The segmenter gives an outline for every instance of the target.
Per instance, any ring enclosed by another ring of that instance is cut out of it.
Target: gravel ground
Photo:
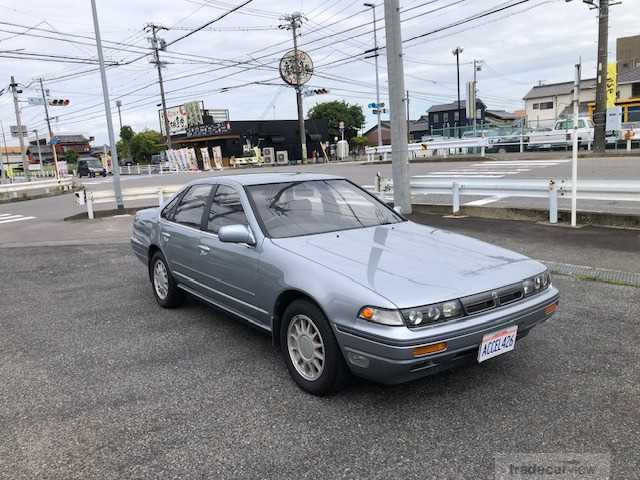
[[[359,380],[336,397],[319,399],[303,393],[292,382],[278,353],[273,350],[268,336],[192,300],[178,311],[161,310],[155,303],[144,269],[124,245],[88,247],[64,246],[47,249],[23,248],[5,249],[0,257],[3,276],[0,324],[0,478],[17,479],[159,478],[326,479],[493,478],[495,454],[519,452],[600,453],[611,454],[613,478],[638,478],[640,436],[640,329],[640,289],[555,277],[562,294],[560,313],[517,345],[516,351],[482,365],[458,369],[408,384],[388,388]]]

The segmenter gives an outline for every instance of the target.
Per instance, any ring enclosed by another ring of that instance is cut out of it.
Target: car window
[[[173,218],[174,209],[179,200],[181,196],[182,195],[178,194],[174,196],[174,197],[163,209],[161,214],[161,218],[172,220]]]
[[[248,186],[247,190],[255,206],[255,213],[259,216],[268,235],[273,238],[281,238],[398,223],[404,220],[393,211],[358,187],[345,180],[309,181]]]
[[[176,208],[173,220],[178,223],[193,227],[200,228],[204,211],[211,189],[211,185],[194,185],[184,194]]]
[[[249,225],[241,202],[239,193],[231,187],[224,185],[219,185],[212,200],[208,216],[207,227],[208,232],[217,233],[221,227],[228,225]]]

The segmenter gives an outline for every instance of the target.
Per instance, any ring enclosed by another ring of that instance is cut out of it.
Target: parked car
[[[512,350],[516,343],[555,312],[560,298],[544,265],[519,254],[468,237],[411,222],[366,191],[343,178],[328,175],[297,173],[273,173],[214,177],[192,181],[163,208],[140,210],[134,218],[131,248],[148,269],[154,295],[160,307],[177,308],[188,293],[272,335],[274,345],[280,348],[291,376],[300,387],[313,394],[330,394],[345,385],[350,373],[383,383],[399,383],[422,377],[468,361],[484,361]]]
[[[77,162],[77,173],[78,177],[84,177],[82,176],[93,177],[99,176],[106,177],[107,175],[107,171],[101,161],[96,158],[92,157],[80,157]]]
[[[572,143],[574,127],[573,119],[563,119],[556,121],[552,130],[541,130],[533,131],[528,134],[528,147],[532,149],[544,149],[565,148]],[[588,143],[593,142],[594,136],[594,124],[590,117],[580,117],[578,121],[578,138],[580,145],[586,148]]]

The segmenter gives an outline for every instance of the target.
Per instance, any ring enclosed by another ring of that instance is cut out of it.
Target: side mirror
[[[218,237],[221,242],[228,243],[233,243],[255,245],[256,241],[249,227],[245,225],[241,225],[229,225],[221,227],[218,232]]]

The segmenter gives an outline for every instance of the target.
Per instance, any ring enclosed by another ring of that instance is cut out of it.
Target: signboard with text
[[[189,102],[182,105],[167,108],[167,116],[169,125],[170,135],[175,135],[184,134],[188,127],[199,125],[203,123],[203,116],[204,104],[201,100],[196,102]],[[159,112],[159,118],[162,135],[166,135],[164,120],[162,109]]]
[[[186,128],[186,134],[187,138],[195,138],[211,136],[227,134],[231,128],[230,122],[222,122],[208,125],[202,125]]]

